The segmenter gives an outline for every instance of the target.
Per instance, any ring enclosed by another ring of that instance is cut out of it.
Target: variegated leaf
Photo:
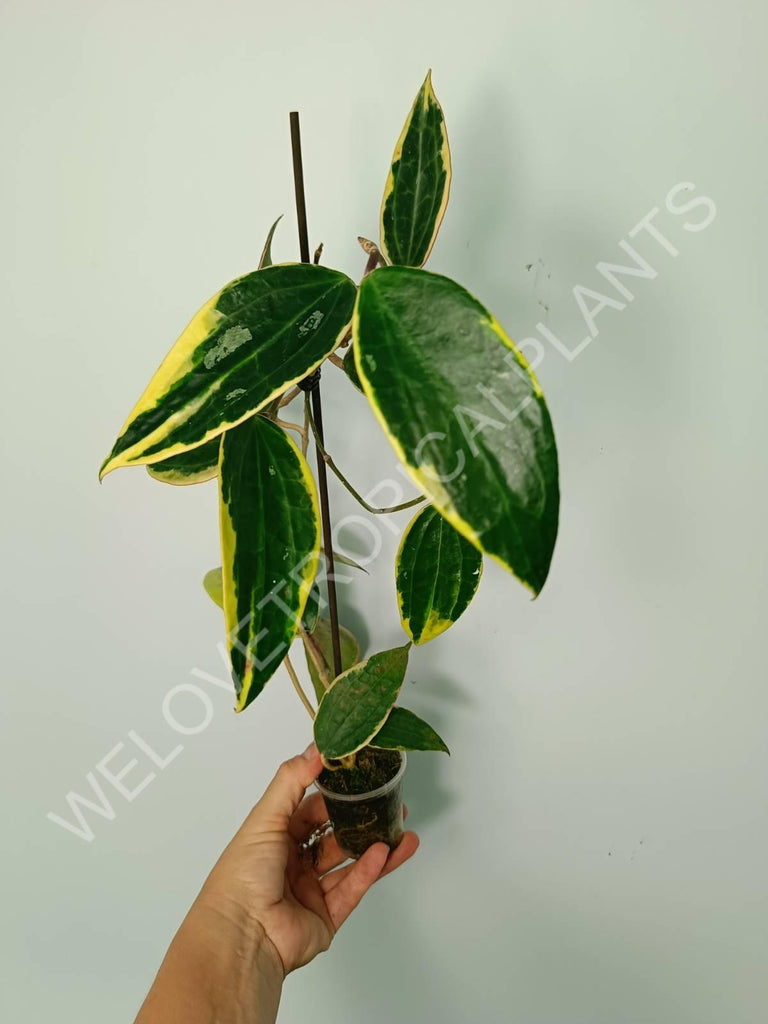
[[[376,734],[384,723],[401,688],[407,666],[409,645],[377,653],[339,675],[325,694],[319,706],[314,726],[315,743],[326,759],[336,759],[348,756],[365,746]]]
[[[366,394],[405,469],[443,517],[477,548],[491,556],[537,594],[542,589],[549,570],[557,532],[559,501],[557,450],[550,416],[540,386],[522,355],[492,315],[467,290],[445,277],[409,267],[382,267],[361,282],[353,326],[356,366]]]
[[[100,476],[122,466],[154,463],[199,446],[248,418],[317,367],[333,351],[346,331],[354,303],[355,284],[342,273],[309,264],[282,264],[253,272],[227,285],[200,310],[168,354],[129,417],[100,472]]]
[[[223,608],[223,597],[222,570],[220,566],[207,572],[203,580],[203,586],[209,596],[219,607]],[[319,588],[315,582],[312,587],[303,619],[304,628],[310,632],[314,630],[321,602]],[[337,562],[357,569],[367,574],[367,570],[352,559],[335,552],[334,557]],[[323,554],[322,546],[319,553]]]
[[[217,436],[204,444],[146,467],[150,476],[162,482],[174,485],[187,485],[205,482],[214,478],[218,472],[220,437]]]
[[[432,248],[448,202],[451,178],[450,152],[442,110],[433,90],[429,72],[414,102],[395,149],[382,200],[380,219],[381,250],[390,264],[423,267]]]
[[[223,599],[229,651],[237,699],[237,711],[242,711],[259,693],[285,657],[298,628],[317,569],[320,545],[320,519],[314,480],[307,464],[297,447],[284,431],[259,415],[223,435],[220,463],[220,521],[222,553]]]
[[[147,470],[150,476],[159,481],[175,485],[186,485],[204,482],[214,478],[218,472],[219,451],[220,437],[216,436],[210,441],[171,457],[147,466]],[[259,270],[273,265],[271,245],[278,223],[282,219],[282,215],[274,221],[269,229],[258,265]]]
[[[423,644],[444,632],[459,618],[475,594],[482,571],[482,556],[479,550],[468,541],[432,507],[428,506],[417,513],[404,532],[397,554],[395,567],[398,601],[402,626],[415,644]]]

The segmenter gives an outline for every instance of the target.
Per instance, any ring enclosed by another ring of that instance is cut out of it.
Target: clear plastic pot
[[[405,752],[400,752],[400,765],[394,776],[381,786],[368,792],[353,794],[336,793],[318,781],[314,784],[323,796],[337,842],[341,849],[355,859],[360,857],[368,847],[377,842],[385,842],[392,850],[397,846],[403,835],[402,782],[407,760]]]

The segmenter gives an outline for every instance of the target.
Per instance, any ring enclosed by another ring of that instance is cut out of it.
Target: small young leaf
[[[217,476],[220,444],[219,436],[204,444],[146,467],[150,476],[162,482],[174,485],[190,485],[210,480]]]
[[[258,267],[260,270],[273,265],[273,261],[271,247],[276,228],[283,215],[281,214],[274,222],[268,232],[259,262]]]
[[[444,518],[477,548],[492,557],[538,594],[549,572],[557,531],[559,502],[557,453],[552,423],[539,385],[523,356],[490,313],[471,294],[450,279],[426,271],[402,267],[384,267],[373,272],[361,282],[353,325],[355,355],[359,376],[372,407],[410,476]]]
[[[253,272],[228,284],[199,311],[164,360],[129,417],[100,471],[100,477],[122,466],[155,463],[201,445],[247,419],[313,370],[336,348],[350,321],[356,289],[352,281],[339,272],[308,264],[282,264]]]
[[[314,480],[303,455],[284,431],[259,415],[223,435],[220,464],[220,518],[224,607],[229,651],[237,698],[237,711],[241,711],[258,695],[284,658],[296,633],[317,570],[320,542],[320,519]]]
[[[412,712],[402,707],[393,707],[389,715],[381,728],[370,741],[370,746],[388,749],[413,750],[437,750],[450,754],[448,747],[431,726]]]
[[[320,703],[314,726],[315,741],[320,752],[328,759],[337,759],[355,752],[367,744],[383,725],[401,688],[407,665],[409,645],[371,655],[367,660],[354,666],[336,678]]]
[[[333,680],[333,656],[330,620],[320,617],[312,634],[312,639],[318,646],[329,669],[329,678]],[[342,671],[346,671],[358,662],[360,658],[360,646],[358,641],[351,631],[340,625],[340,638],[342,662]],[[305,650],[308,670],[318,702],[322,700],[325,695],[326,691],[311,655]]]
[[[401,621],[406,632],[416,644],[426,643],[449,628],[465,610],[477,589],[482,569],[482,554],[429,505],[418,512],[404,532],[396,558],[396,583]]]
[[[223,610],[224,606],[222,570],[220,566],[208,571],[203,578],[203,585],[206,592],[211,599],[217,606]]]
[[[380,219],[381,249],[390,264],[423,267],[432,248],[447,205],[451,178],[451,161],[443,114],[432,87],[430,71],[418,93],[395,149],[383,196]]]
[[[335,551],[333,555],[334,559],[334,562],[356,569],[368,575],[368,570],[348,556]],[[324,549],[320,550],[324,553]]]

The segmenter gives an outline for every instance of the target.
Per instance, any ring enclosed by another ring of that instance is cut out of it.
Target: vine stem
[[[325,690],[329,690],[330,684],[328,677],[328,667],[321,649],[312,635],[307,632],[301,624],[299,627],[299,633],[308,655],[311,659],[317,671],[322,684]]]
[[[348,491],[369,513],[377,515],[395,513],[412,507],[425,501],[425,496],[421,495],[406,502],[394,506],[378,508],[370,505],[365,500],[341,472],[330,455],[326,451],[309,407],[308,395],[305,399],[305,407],[309,424],[313,434],[318,453]]]
[[[294,687],[302,703],[313,721],[315,718],[315,712],[302,687],[297,674],[292,664],[288,655],[286,655],[283,660]]]
[[[319,445],[317,451],[317,468],[318,488],[327,573],[327,586],[334,670],[334,676],[340,675],[342,670],[341,649],[329,503],[326,465]],[[299,113],[294,111],[290,113],[290,125],[295,193],[301,262],[309,264],[310,258],[299,117]],[[299,384],[306,393],[305,408],[309,408],[310,396],[313,410],[313,432],[322,445],[323,433],[319,370],[315,372]]]
[[[281,408],[289,403],[302,392],[301,390],[297,385],[285,393],[280,400],[278,408]]]
[[[306,456],[308,448],[310,434],[309,423],[306,403],[304,409],[304,418],[303,429],[301,437],[301,447],[302,455]]]
[[[306,429],[300,425],[283,420],[275,415],[273,422],[284,429],[296,432],[302,437],[302,441],[306,436]]]

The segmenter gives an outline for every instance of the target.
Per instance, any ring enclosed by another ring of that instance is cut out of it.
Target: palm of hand
[[[316,761],[297,758],[286,763],[220,859],[209,881],[229,903],[233,902],[259,923],[280,958],[285,974],[305,964],[329,946],[337,930],[377,879],[397,868],[415,852],[419,841],[413,832],[407,832],[394,852],[381,842],[373,845],[355,862],[339,867],[347,858],[332,833],[321,840],[315,861],[308,852],[300,852],[300,845],[315,828],[327,820],[327,812],[320,792],[300,800],[305,789],[321,769],[318,755]],[[289,794],[290,772],[305,772]]]

